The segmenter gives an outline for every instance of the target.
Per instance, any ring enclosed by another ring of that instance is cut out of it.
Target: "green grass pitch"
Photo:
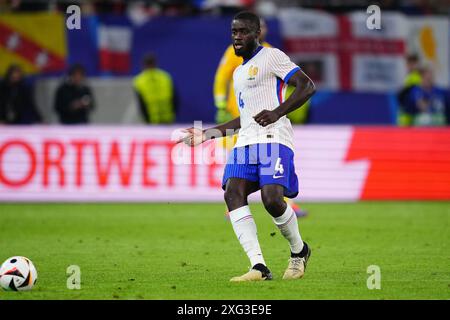
[[[267,263],[274,275],[274,281],[251,283],[230,283],[229,278],[248,271],[249,263],[233,232],[231,224],[224,218],[224,204],[0,204],[0,261],[17,254],[27,256],[35,263],[40,278],[31,292],[0,292],[0,299],[450,299],[450,202],[363,202],[348,204],[304,204],[310,215],[299,219],[302,236],[312,247],[312,255],[304,278],[297,281],[283,281],[281,277],[287,263],[289,249],[287,243],[276,228],[261,204],[250,204],[257,223],[261,246]],[[66,268],[71,265],[78,265],[81,270],[81,290],[69,290],[66,286],[67,279]],[[368,265],[378,265],[381,270],[381,290],[369,290],[366,286]]]

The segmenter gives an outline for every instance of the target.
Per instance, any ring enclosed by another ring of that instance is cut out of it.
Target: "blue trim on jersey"
[[[281,104],[282,103],[281,98],[280,91],[280,87],[284,85],[283,80],[282,82],[281,78],[277,77],[276,80],[277,78],[276,89],[276,93],[279,104]]]
[[[283,81],[286,83],[288,83],[289,79],[291,78],[293,74],[299,70],[301,69],[298,66],[296,67],[289,72],[285,77]]]
[[[262,48],[263,50],[263,46],[259,46],[253,53],[251,57],[243,62],[242,65],[244,65],[250,60],[258,53],[259,53],[259,50],[260,52]]]

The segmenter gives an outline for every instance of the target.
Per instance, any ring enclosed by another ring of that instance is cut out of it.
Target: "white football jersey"
[[[236,68],[233,74],[234,86],[235,93],[240,114],[240,121],[241,125],[237,142],[235,147],[240,147],[252,144],[263,143],[280,143],[294,150],[293,139],[293,130],[290,120],[285,116],[281,117],[278,121],[265,127],[263,127],[256,122],[253,117],[263,110],[272,110],[278,107],[285,99],[285,94],[288,80],[300,68],[290,60],[288,56],[280,50],[275,48],[259,47],[252,57]]]

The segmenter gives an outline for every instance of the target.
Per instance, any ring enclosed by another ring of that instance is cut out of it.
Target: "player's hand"
[[[275,111],[263,110],[255,116],[253,117],[255,121],[259,124],[264,127],[277,121],[279,118],[278,114]]]
[[[198,145],[202,143],[206,140],[203,130],[196,128],[192,127],[187,129],[182,130],[182,132],[186,133],[186,135],[178,140],[179,141],[176,141],[177,144],[183,142],[187,145],[192,147]]]
[[[216,123],[220,124],[223,123],[233,120],[233,116],[225,109],[218,109],[216,113]]]

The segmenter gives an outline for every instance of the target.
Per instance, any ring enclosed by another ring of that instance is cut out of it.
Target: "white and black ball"
[[[24,291],[31,290],[35,284],[37,280],[37,271],[34,265],[31,260],[25,257],[19,256],[9,257],[1,266],[0,269],[0,285],[4,290],[11,291]]]

